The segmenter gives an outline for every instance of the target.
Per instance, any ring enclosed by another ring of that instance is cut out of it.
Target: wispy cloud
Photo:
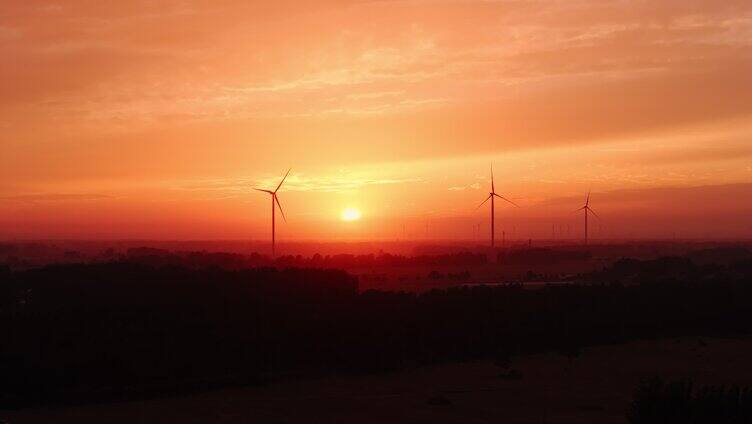
[[[747,199],[751,198],[752,184],[748,183],[735,184],[684,186],[679,185],[659,187],[650,187],[634,189],[622,189],[602,191],[593,191],[591,195],[591,202],[604,210],[621,207],[625,205],[663,205],[665,210],[673,211],[673,206],[679,202],[685,209],[680,213],[702,213],[701,211],[710,208],[732,205],[739,206],[730,210],[741,211],[749,210],[752,205]],[[544,199],[537,203],[534,207],[556,207],[565,211],[579,207],[585,201],[585,193],[579,195],[563,196]]]
[[[263,12],[242,2],[227,1],[214,6],[190,1],[138,7],[34,6],[9,6],[7,23],[0,26],[0,40],[13,37],[18,47],[1,46],[19,65],[0,71],[5,82],[26,78],[22,89],[11,86],[3,103],[47,101],[55,115],[78,112],[81,119],[95,119],[100,125],[125,119],[152,124],[160,122],[155,116],[179,116],[182,120],[219,119],[228,116],[308,116],[322,113],[365,114],[431,106],[425,99],[442,99],[442,104],[453,105],[471,98],[502,96],[504,88],[526,81],[537,89],[542,81],[575,75],[594,81],[655,70],[673,73],[744,62],[752,35],[752,9],[747,2],[660,1],[645,3],[602,0],[570,2],[516,1],[454,2],[434,6],[429,2],[357,2],[344,9],[339,2],[315,2],[286,7],[265,7]],[[279,15],[304,29],[299,36],[267,23]],[[254,45],[254,54],[247,53],[247,45]],[[32,65],[38,72],[23,72]],[[403,13],[406,6],[416,13]],[[192,37],[178,36],[185,31]]]
[[[43,194],[29,194],[19,195],[0,197],[0,200],[26,202],[48,202],[71,201],[93,201],[113,198],[112,196],[101,194],[83,194],[61,193],[47,193]]]
[[[308,176],[304,174],[290,174],[286,180],[281,190],[287,192],[327,192],[334,193],[351,191],[373,186],[390,185],[424,182],[418,178],[376,178],[344,174],[329,176]],[[280,176],[268,176],[270,177],[253,178],[247,177],[228,179],[213,179],[187,182],[177,185],[177,189],[197,191],[211,191],[233,193],[237,196],[249,192],[254,188],[273,189],[280,183]]]
[[[339,176],[323,177],[308,177],[304,175],[292,175],[283,187],[287,191],[306,191],[329,192],[339,192],[355,190],[370,186],[389,185],[423,182],[421,179],[413,178],[379,178]],[[270,187],[275,184],[274,179],[266,179],[259,181],[259,185]]]
[[[447,190],[452,191],[463,191],[472,189],[473,190],[477,190],[481,188],[481,186],[479,182],[475,182],[475,183],[467,185],[461,186],[452,186],[447,189]]]

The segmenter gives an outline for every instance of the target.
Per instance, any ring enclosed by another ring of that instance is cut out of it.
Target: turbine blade
[[[591,190],[589,190],[588,193],[586,200],[586,202],[585,206],[588,206],[589,205],[589,201],[591,192]]]
[[[491,188],[492,188],[491,192],[494,193],[495,193],[494,182],[493,165],[492,162],[490,167],[491,173]]]
[[[495,193],[493,193],[493,195],[501,199],[506,201],[519,208],[520,206],[514,202],[502,196]]]
[[[483,206],[488,200],[492,198],[492,196],[490,193],[489,195],[477,208],[476,206],[476,210]]]
[[[274,193],[276,193],[282,185],[289,174],[291,170],[291,167],[287,172],[283,178],[280,182],[276,189],[275,188]]]
[[[586,206],[584,206],[580,208],[573,211],[573,213],[576,212],[578,212],[584,209],[588,209],[588,207]]]
[[[587,209],[589,212],[593,214],[596,218],[600,219],[600,218],[593,210],[593,209],[588,206]]]
[[[280,203],[276,194],[273,194],[273,197],[280,211],[285,222],[287,222],[286,219],[286,217]]]
[[[261,192],[264,192],[269,194],[273,194],[273,192],[269,190],[262,189],[256,188],[253,189]]]

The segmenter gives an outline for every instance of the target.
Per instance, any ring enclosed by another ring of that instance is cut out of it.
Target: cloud
[[[479,98],[495,100],[511,87],[519,91],[537,91],[541,84],[598,84],[620,78],[652,78],[651,73],[665,73],[666,79],[680,78],[688,70],[735,69],[751,57],[752,9],[748,2],[663,1],[644,3],[593,0],[580,2],[460,2],[435,5],[424,2],[319,2],[260,7],[233,0],[207,4],[199,2],[159,2],[142,7],[95,7],[85,2],[72,2],[51,12],[48,8],[15,6],[7,10],[8,23],[0,27],[0,34],[13,34],[13,41],[0,44],[0,49],[15,60],[0,71],[4,106],[44,102],[43,112],[57,117],[77,111],[81,120],[90,120],[103,127],[117,120],[154,125],[161,116],[180,116],[185,120],[259,116],[304,116],[403,111],[406,104],[416,109],[438,99],[448,106]],[[669,106],[672,98],[662,98],[662,106]]]
[[[475,182],[475,183],[467,185],[461,186],[452,186],[447,189],[447,190],[452,191],[463,191],[473,189],[471,190],[476,190],[480,189],[481,186],[479,182]]]
[[[45,194],[30,194],[0,197],[0,200],[10,201],[31,202],[47,202],[76,201],[92,201],[108,199],[112,199],[112,196],[100,194],[82,194],[60,193],[47,193]]]
[[[592,191],[591,200],[593,208],[609,209],[618,211],[622,214],[632,208],[638,208],[647,212],[652,209],[656,214],[673,214],[677,216],[692,215],[702,215],[709,210],[739,213],[752,210],[752,192],[752,183],[714,185],[649,187],[633,189],[621,189],[605,191]],[[556,207],[565,209],[580,206],[584,201],[584,195],[564,196],[547,199],[539,203],[536,207]]]
[[[752,116],[752,62],[752,5],[749,1],[665,0],[642,2],[616,0],[443,2],[407,1],[352,2],[331,0],[310,2],[175,1],[123,4],[71,0],[51,9],[34,2],[14,2],[4,9],[0,33],[0,54],[14,59],[0,69],[0,112],[4,146],[11,145],[0,158],[0,174],[37,179],[83,174],[84,178],[127,178],[142,169],[165,178],[184,175],[187,160],[197,175],[218,175],[232,162],[231,174],[239,174],[238,155],[253,157],[246,166],[261,167],[281,153],[289,153],[295,160],[355,163],[454,157],[607,142],[612,139],[681,129],[699,124]],[[67,170],[53,163],[61,158],[81,165]],[[159,152],[146,158],[137,151]]]
[[[356,190],[372,186],[389,185],[424,182],[417,178],[376,178],[340,176],[328,177],[319,177],[291,176],[290,180],[285,182],[284,191],[291,191],[338,192]],[[263,186],[271,186],[274,180],[266,179],[258,182]]]
[[[372,186],[391,185],[424,182],[420,178],[381,178],[365,177],[346,174],[327,176],[310,176],[292,173],[285,181],[280,192],[324,192],[335,193],[356,190]],[[254,188],[268,189],[273,190],[280,182],[280,176],[255,178],[216,179],[211,180],[195,181],[178,185],[178,189],[197,191],[211,191],[235,193],[238,195],[247,193]]]

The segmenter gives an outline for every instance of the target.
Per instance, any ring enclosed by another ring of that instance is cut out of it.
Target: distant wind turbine
[[[589,191],[586,199],[586,203],[580,208],[574,211],[577,212],[583,209],[584,213],[584,222],[585,220],[584,235],[585,237],[584,240],[586,246],[588,243],[588,214],[591,213],[597,218],[599,218],[598,216],[589,205],[590,195],[590,191]]]
[[[495,192],[494,184],[493,169],[491,164],[491,190],[488,196],[476,209],[476,210],[483,206],[490,198],[491,202],[491,213],[490,217],[491,221],[491,248],[495,247],[495,196],[517,207],[519,207],[517,204],[506,198],[500,195]]]
[[[279,209],[285,222],[286,222],[286,218],[284,212],[278,199],[277,193],[280,188],[289,174],[291,169],[289,169],[274,191],[264,189],[254,188],[255,190],[267,193],[271,195],[272,217],[272,257],[276,256],[275,255],[275,233],[276,229],[275,218],[275,210],[277,206]]]

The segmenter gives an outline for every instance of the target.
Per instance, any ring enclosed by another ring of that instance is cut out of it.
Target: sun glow
[[[343,210],[341,214],[341,219],[344,221],[355,221],[359,220],[362,216],[361,211],[356,208],[348,207]]]

